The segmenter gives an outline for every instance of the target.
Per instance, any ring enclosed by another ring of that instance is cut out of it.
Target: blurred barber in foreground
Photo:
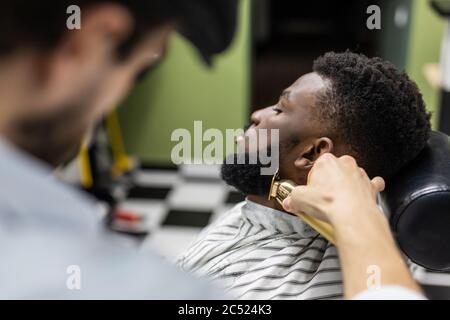
[[[334,228],[336,243],[340,258],[343,276],[344,288],[346,298],[367,299],[424,299],[420,289],[411,276],[408,269],[397,248],[387,220],[378,207],[376,201],[377,193],[384,190],[384,179],[377,177],[370,181],[364,170],[360,169],[353,157],[347,156],[337,158],[331,154],[324,154],[315,163],[309,174],[307,186],[298,186],[283,203],[285,210],[294,213],[304,213],[330,223]],[[381,278],[380,289],[368,290],[368,275],[367,271],[370,266],[379,267]]]
[[[185,275],[152,255],[142,256],[118,245],[112,236],[102,233],[93,201],[74,189],[59,182],[52,177],[52,170],[75,156],[86,133],[123,98],[132,85],[136,77],[155,63],[164,53],[170,34],[177,29],[195,44],[208,63],[211,55],[222,51],[228,46],[234,35],[237,4],[235,0],[105,0],[51,1],[5,0],[0,2],[0,197],[0,299],[32,298],[36,299],[49,298],[67,299],[86,298],[126,298],[189,299],[218,297],[209,287]],[[70,5],[78,5],[81,9],[81,30],[68,30],[66,22],[70,15],[65,12]]]

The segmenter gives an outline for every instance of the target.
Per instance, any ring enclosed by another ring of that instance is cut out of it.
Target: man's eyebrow
[[[280,100],[282,98],[286,98],[288,101],[291,93],[291,91],[286,89],[287,90],[284,90],[280,96]]]

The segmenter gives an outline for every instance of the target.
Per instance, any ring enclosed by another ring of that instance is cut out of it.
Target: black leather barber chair
[[[418,157],[387,182],[387,187],[382,196],[385,207],[385,211],[389,218],[391,226],[400,248],[413,262],[427,269],[450,272],[450,139],[447,135],[437,132],[433,132],[428,144]]]

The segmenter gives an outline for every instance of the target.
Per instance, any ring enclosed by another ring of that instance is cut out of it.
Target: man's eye
[[[282,110],[276,107],[272,108],[272,110],[276,112],[278,114],[282,113]]]

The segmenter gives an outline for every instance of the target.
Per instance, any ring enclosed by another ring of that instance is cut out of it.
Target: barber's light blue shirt
[[[419,293],[410,289],[405,288],[398,286],[385,286],[375,289],[367,290],[356,295],[353,299],[356,300],[426,300],[426,297]]]
[[[74,188],[66,185],[54,178],[50,169],[38,161],[31,158],[2,141],[0,145],[0,299],[210,299],[221,298],[216,292],[199,280],[188,276],[155,255],[141,254],[129,247],[124,247],[115,236],[103,231],[96,215],[96,210],[93,202]]]

